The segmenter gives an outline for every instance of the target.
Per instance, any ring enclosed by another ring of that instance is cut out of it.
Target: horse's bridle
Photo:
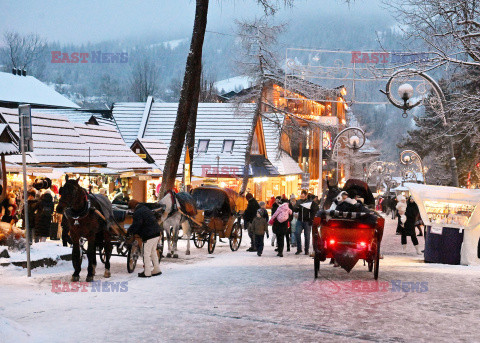
[[[65,207],[64,213],[68,220],[69,219],[73,219],[74,221],[74,226],[78,226],[79,224],[79,220],[83,219],[84,218],[89,214],[91,206],[91,202],[88,198],[88,193],[82,188],[79,189],[84,193],[85,197],[85,205],[81,212],[79,214],[75,213],[74,215],[74,212],[71,206],[66,208]],[[76,188],[72,197],[76,194],[77,190]]]

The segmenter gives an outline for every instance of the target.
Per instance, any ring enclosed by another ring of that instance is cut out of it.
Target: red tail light
[[[332,245],[336,244],[335,243],[335,241],[336,240],[333,239],[329,240],[329,244]]]
[[[365,248],[367,246],[366,242],[359,242],[358,244],[361,248]]]

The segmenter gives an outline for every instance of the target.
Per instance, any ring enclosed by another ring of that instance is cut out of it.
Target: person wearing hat
[[[131,199],[128,204],[129,209],[134,210],[133,215],[133,221],[127,232],[129,236],[136,234],[140,236],[143,242],[144,272],[139,273],[138,276],[143,278],[147,277],[156,276],[162,274],[160,270],[157,252],[157,246],[159,241],[160,231],[160,227],[152,211],[143,204],[134,199]],[[153,271],[152,268],[152,262],[153,264]]]

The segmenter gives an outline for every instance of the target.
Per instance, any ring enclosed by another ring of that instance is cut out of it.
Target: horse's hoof
[[[178,258],[178,254],[174,254],[173,257],[174,258]]]
[[[87,282],[93,282],[94,280],[94,276],[93,275],[91,276],[87,276],[86,281]]]
[[[190,251],[188,251],[187,250],[186,255],[190,255]]]
[[[72,276],[71,278],[71,282],[78,282],[80,278],[78,277],[80,276]]]
[[[169,258],[173,257],[172,256],[172,254],[171,253],[167,253],[166,257]]]
[[[104,275],[105,278],[110,278],[111,276],[111,272],[109,270],[105,270]]]

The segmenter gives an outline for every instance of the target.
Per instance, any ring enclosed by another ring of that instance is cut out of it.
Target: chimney
[[[24,68],[22,71],[22,76],[26,76],[27,74],[26,70]]]
[[[17,72],[16,68],[12,68],[12,74],[15,75],[17,74]]]

